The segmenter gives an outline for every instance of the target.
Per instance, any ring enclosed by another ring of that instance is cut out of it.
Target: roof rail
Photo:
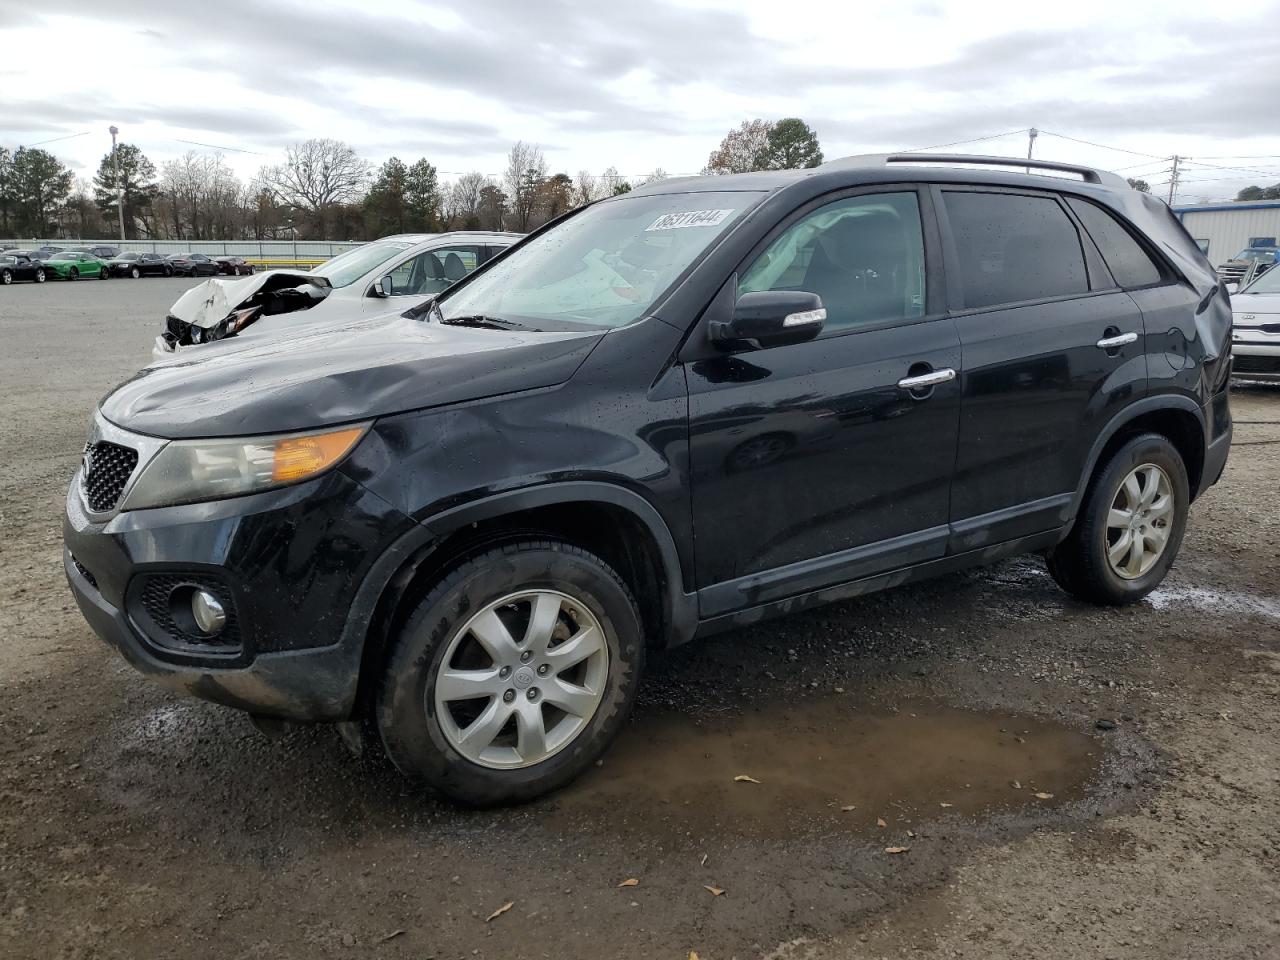
[[[895,154],[864,155],[843,158],[832,163],[856,166],[871,166],[901,164],[926,164],[972,166],[999,166],[1070,173],[1079,176],[1085,182],[1106,186],[1116,189],[1130,189],[1127,180],[1112,173],[1085,166],[1044,160],[979,155],[919,153],[899,153]]]

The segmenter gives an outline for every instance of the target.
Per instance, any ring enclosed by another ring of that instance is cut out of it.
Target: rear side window
[[[974,308],[1088,292],[1088,279],[1079,233],[1065,211],[1051,198],[1008,194],[944,191],[944,202],[960,263],[964,306]]]
[[[1100,250],[1117,284],[1123,288],[1145,286],[1158,283],[1162,280],[1161,270],[1136,240],[1111,214],[1091,202],[1068,197],[1068,202]]]

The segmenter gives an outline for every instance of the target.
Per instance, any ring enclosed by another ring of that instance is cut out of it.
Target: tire
[[[166,266],[163,272],[163,276],[170,279],[173,275],[173,270],[170,266]]]
[[[1121,605],[1135,602],[1154,590],[1163,580],[1176,557],[1186,527],[1190,498],[1189,482],[1183,458],[1165,436],[1149,433],[1133,437],[1095,470],[1070,535],[1048,554],[1048,568],[1057,583],[1068,593],[1082,600],[1105,605]],[[1144,494],[1155,489],[1152,503],[1143,512],[1143,497],[1134,498],[1133,489]],[[1164,538],[1155,561],[1144,567],[1160,536]],[[1124,514],[1133,514],[1137,527],[1122,525]],[[1132,475],[1136,486],[1126,489],[1126,483]],[[1119,553],[1118,563],[1108,558],[1109,553]],[[1129,548],[1123,547],[1127,528]],[[1159,509],[1167,496],[1167,510]],[[1141,552],[1131,545],[1141,542]],[[1138,510],[1127,509],[1136,502]]]
[[[35,275],[35,281],[38,283],[44,283],[46,279],[46,272],[42,269],[37,269]]]
[[[474,807],[526,801],[568,784],[601,755],[620,730],[634,703],[644,660],[644,631],[635,598],[620,576],[600,558],[574,545],[554,540],[527,540],[495,546],[464,561],[430,589],[408,618],[389,652],[376,703],[376,720],[387,755],[402,774],[425,781],[454,800]],[[532,624],[533,603],[521,595],[537,592],[538,600],[555,599],[554,639],[567,634],[569,644],[591,632],[590,620],[605,640],[587,658],[568,668],[547,665],[560,645],[549,645],[550,656],[542,654],[535,629],[526,636],[523,624]],[[471,700],[456,698],[440,707],[438,684],[443,671],[475,670],[488,674],[488,696]],[[515,641],[505,658],[487,654],[468,627],[500,612]],[[525,757],[525,737],[512,734],[531,714],[546,724],[546,754]],[[593,695],[594,705],[575,714],[560,711],[554,702],[566,689]],[[483,757],[465,756],[457,741],[488,716],[496,718],[476,744]],[[490,672],[501,662],[506,673]]]
[[[79,272],[77,268],[73,267],[69,269],[69,279],[74,281],[79,279]]]
[[[102,280],[106,280],[110,278],[110,271],[104,267],[100,267],[99,270],[98,279]]]
[[[138,279],[142,276],[140,269],[135,266],[130,269],[130,275],[132,279]]]
[[[7,270],[0,271],[0,284],[7,285],[12,284],[13,280],[11,271],[6,269]]]

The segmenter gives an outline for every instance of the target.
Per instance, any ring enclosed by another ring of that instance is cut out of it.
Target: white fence
[[[326,259],[346,250],[361,246],[361,242],[339,241],[281,241],[229,240],[223,241],[151,240],[86,239],[80,240],[28,238],[0,239],[0,249],[34,249],[46,244],[61,247],[108,245],[125,251],[150,252],[165,254],[190,252],[208,255],[233,255],[257,259],[306,260]]]

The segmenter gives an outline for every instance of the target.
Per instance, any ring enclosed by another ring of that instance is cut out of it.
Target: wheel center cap
[[[518,688],[523,690],[529,688],[534,682],[536,678],[535,672],[529,667],[525,666],[515,672],[513,676],[513,684]]]

